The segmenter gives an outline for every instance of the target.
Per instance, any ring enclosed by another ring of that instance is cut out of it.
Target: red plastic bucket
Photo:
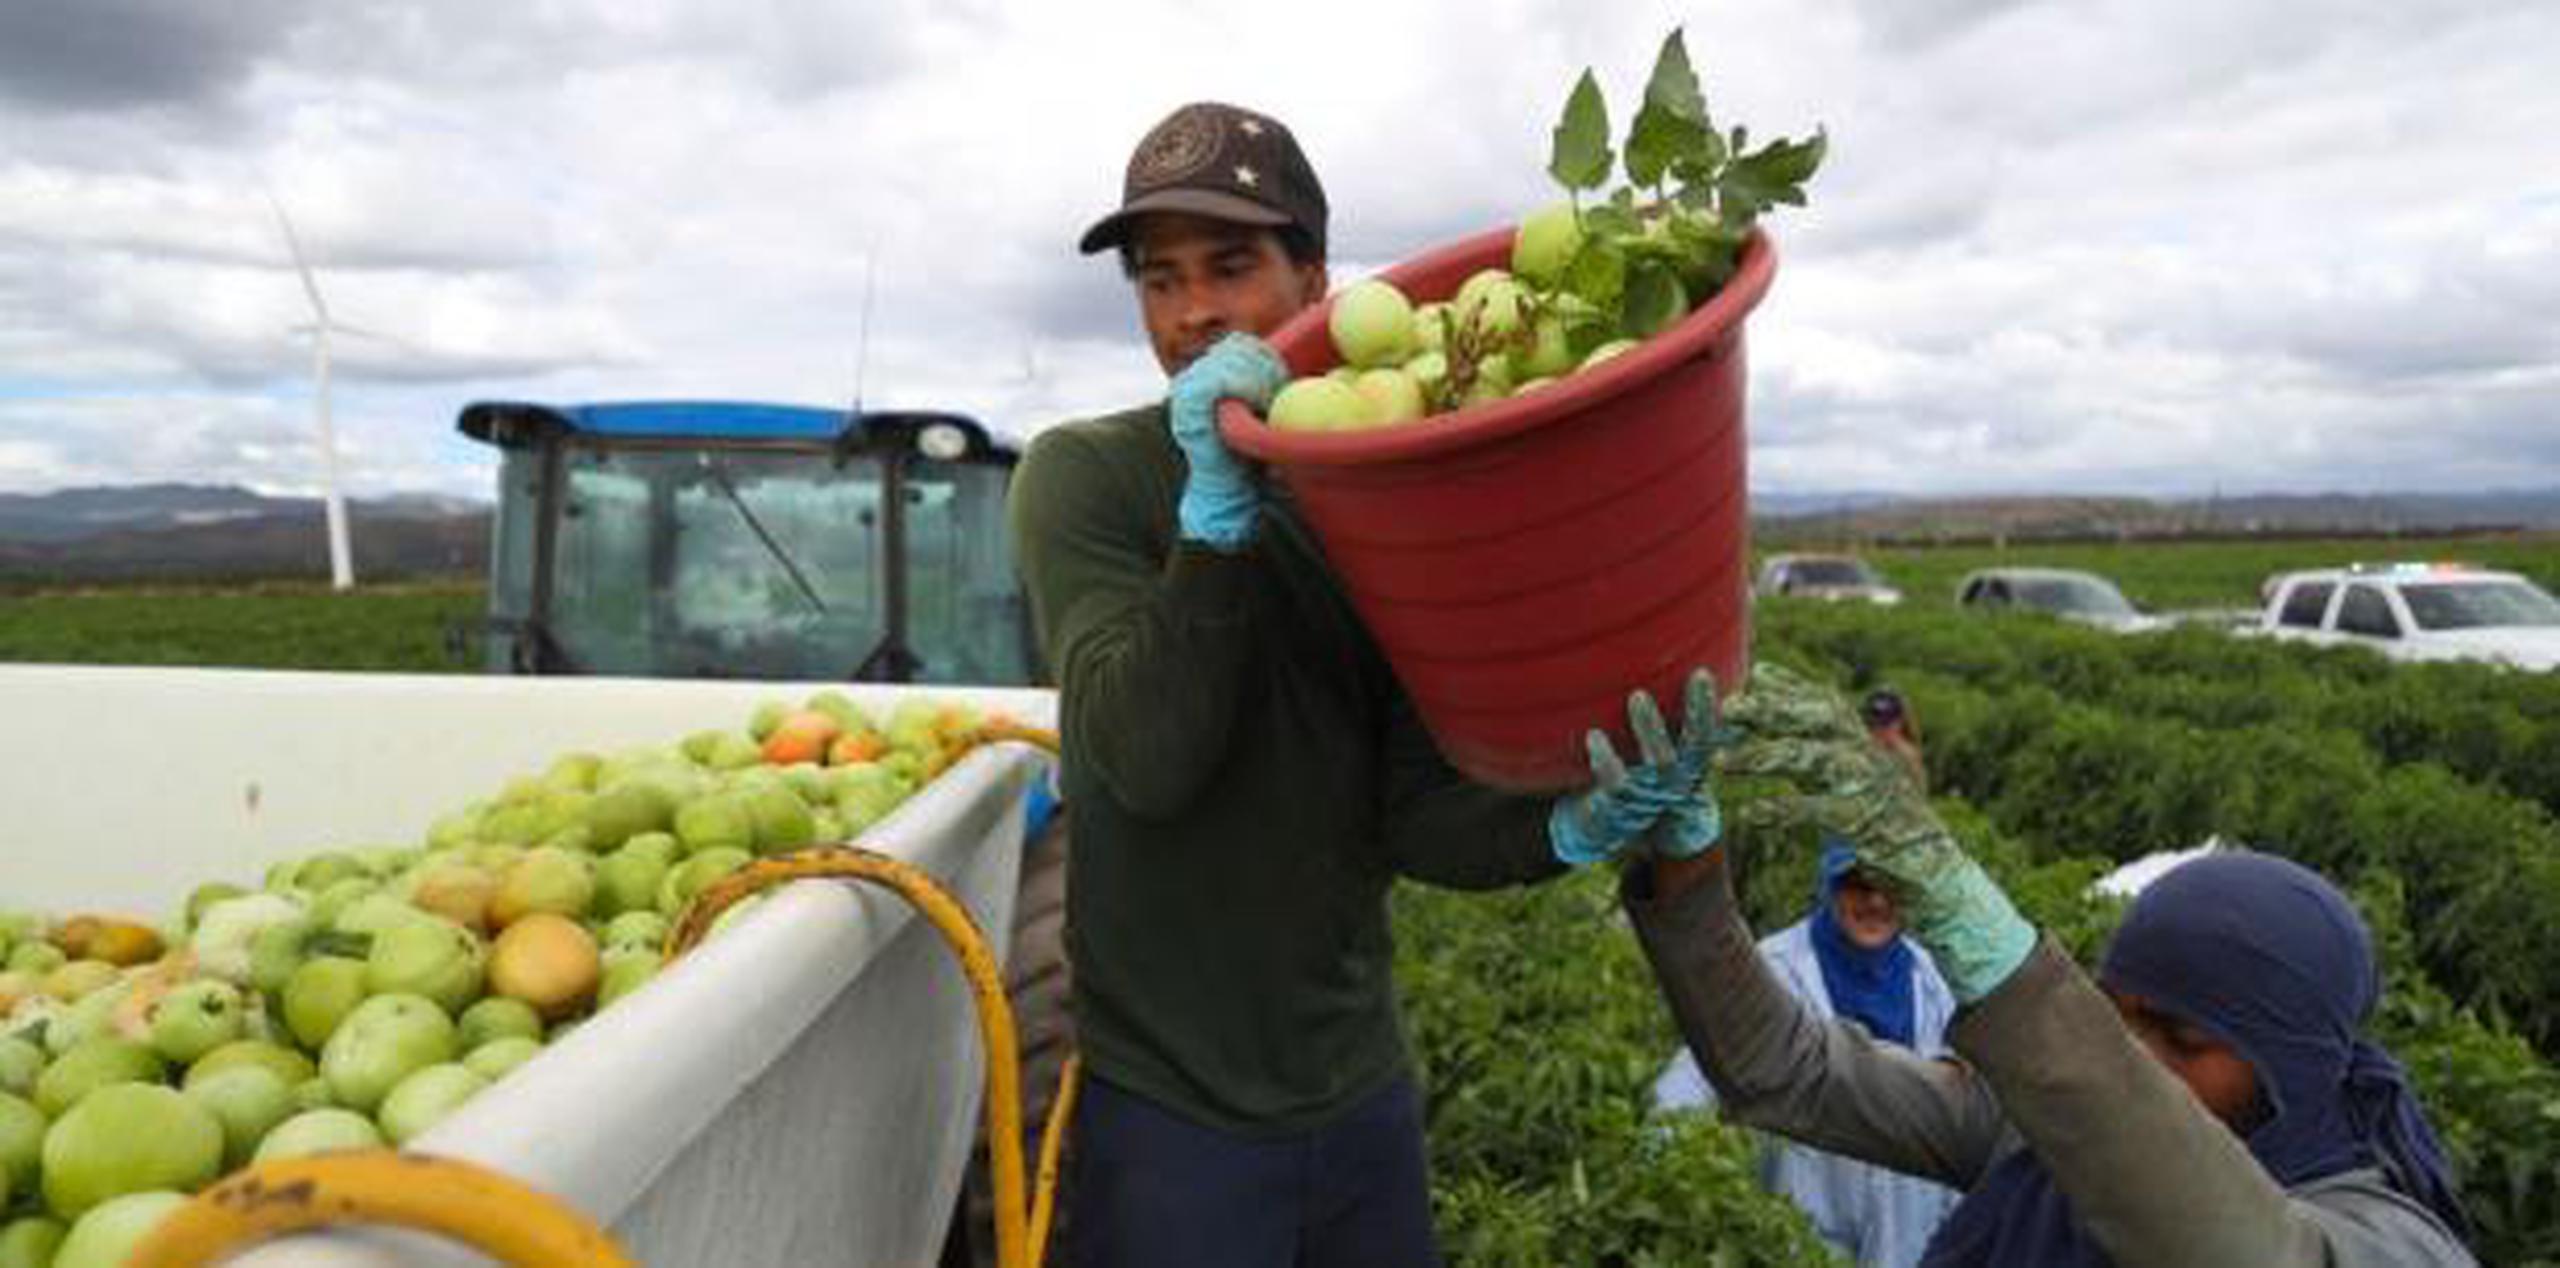
[[[1628,352],[1531,394],[1391,428],[1325,433],[1275,431],[1236,401],[1221,405],[1220,430],[1230,446],[1269,465],[1290,487],[1352,599],[1448,759],[1476,781],[1522,791],[1560,791],[1589,783],[1582,734],[1600,726],[1630,755],[1624,704],[1631,689],[1648,688],[1675,724],[1683,678],[1704,664],[1725,693],[1740,689],[1749,657],[1743,320],[1770,287],[1775,265],[1772,243],[1755,231],[1729,283],[1682,322]],[[1383,273],[1417,302],[1447,298],[1476,269],[1507,266],[1513,232],[1505,228],[1453,243]],[[1291,319],[1271,340],[1296,375],[1320,373],[1335,365],[1326,302]]]

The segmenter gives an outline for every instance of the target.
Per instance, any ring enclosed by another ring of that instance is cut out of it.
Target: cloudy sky
[[[1594,67],[1622,126],[1662,35],[1682,24],[1714,111],[1763,135],[1829,129],[1832,156],[1806,208],[1779,212],[1780,279],[1752,324],[1754,482],[1778,492],[2423,490],[2560,485],[2560,11],[2542,0],[1530,0],[1265,4],[1121,0],[0,0],[0,492],[165,479],[316,488],[305,303],[265,191],[294,216],[342,334],[335,399],[350,488],[488,495],[493,464],[451,426],[467,401],[705,396],[964,408],[1017,435],[1161,390],[1115,267],[1072,251],[1082,225],[1114,203],[1129,145],[1175,103],[1210,96],[1260,107],[1293,125],[1330,187],[1337,282],[1544,203],[1547,132],[1577,72]]]

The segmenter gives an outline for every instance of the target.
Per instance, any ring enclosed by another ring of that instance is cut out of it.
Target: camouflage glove
[[[2006,980],[2032,949],[2037,935],[1994,882],[1963,850],[1936,815],[1904,764],[1871,738],[1850,705],[1826,688],[1778,665],[1755,665],[1751,687],[1727,708],[1725,722],[1740,738],[1724,752],[1717,769],[1727,778],[1772,777],[1793,790],[1793,808],[1828,832],[1855,844],[1860,865],[1886,881],[1906,908],[1912,935],[1929,950],[1960,1002],[1976,1001]]]
[[[1568,864],[1581,865],[1608,859],[1661,820],[1665,829],[1654,837],[1656,851],[1671,857],[1693,857],[1721,838],[1721,816],[1705,780],[1709,760],[1722,734],[1716,726],[1715,687],[1707,670],[1696,669],[1684,685],[1683,724],[1676,744],[1650,694],[1641,690],[1629,694],[1628,715],[1641,763],[1631,769],[1621,760],[1603,731],[1589,730],[1584,741],[1595,784],[1589,791],[1556,802],[1550,814],[1549,833],[1554,856]]]

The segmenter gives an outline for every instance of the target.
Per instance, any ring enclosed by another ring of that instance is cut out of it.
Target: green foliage
[[[447,647],[448,629],[475,629],[486,611],[486,593],[477,581],[370,588],[339,595],[321,587],[268,585],[236,590],[111,589],[25,595],[0,600],[0,662],[207,666],[424,672],[478,672],[479,662],[456,657]]]
[[[1452,1262],[1472,1268],[1550,1268],[1561,1265],[1808,1265],[1834,1262],[1796,1209],[1757,1186],[1751,1136],[1699,1116],[1649,1117],[1651,1083],[1678,1044],[1651,973],[1616,907],[1612,877],[1596,869],[1530,890],[1461,895],[1409,886],[1396,894],[1397,978],[1423,1079],[1438,1223]]]
[[[1608,146],[1609,118],[1602,91],[1588,68],[1579,78],[1554,129],[1549,172],[1573,197],[1582,240],[1562,273],[1568,289],[1593,310],[1612,317],[1616,332],[1642,339],[1669,325],[1731,276],[1743,244],[1758,216],[1772,205],[1804,205],[1803,185],[1818,171],[1828,140],[1821,132],[1803,141],[1778,140],[1751,151],[1743,128],[1719,136],[1678,28],[1665,38],[1619,154]],[[1601,191],[1620,157],[1627,182],[1591,207],[1582,206],[1582,194]]]
[[[2375,936],[2387,988],[2374,1020],[2374,1036],[2406,1066],[2462,1182],[2465,1204],[2477,1228],[2474,1250],[2485,1264],[2560,1265],[2560,1070],[2542,1061],[2524,1041],[2481,1020],[2473,1010],[2457,1005],[2417,968],[2414,940],[2405,924],[2405,890],[2392,873],[2376,871],[2362,875],[2352,890]]]

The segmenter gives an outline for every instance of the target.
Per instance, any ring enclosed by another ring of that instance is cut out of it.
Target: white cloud
[[[874,3],[259,3],[211,36],[162,0],[43,3],[21,44],[84,64],[19,76],[0,112],[0,488],[229,474],[272,487],[308,480],[307,314],[258,181],[290,207],[337,315],[396,338],[340,340],[338,404],[355,488],[485,492],[489,456],[451,433],[469,399],[693,395],[843,402],[965,408],[1012,432],[1137,400],[1161,386],[1112,263],[1073,255],[1075,233],[1114,201],[1128,145],[1176,102],[1217,96],[1288,119],[1326,175],[1341,279],[1552,199],[1543,171],[1549,126],[1576,72],[1593,65],[1623,127],[1662,33],[1681,23],[1718,115],[1767,136],[1828,128],[1834,149],[1808,208],[1777,216],[1782,274],[1753,327],[1755,473],[1778,489],[2129,491],[2560,483],[2549,410],[2560,354],[2560,194],[2546,152],[2560,125],[2560,11],[2482,1],[1736,0],[1712,7],[1529,0],[1413,5]]]

